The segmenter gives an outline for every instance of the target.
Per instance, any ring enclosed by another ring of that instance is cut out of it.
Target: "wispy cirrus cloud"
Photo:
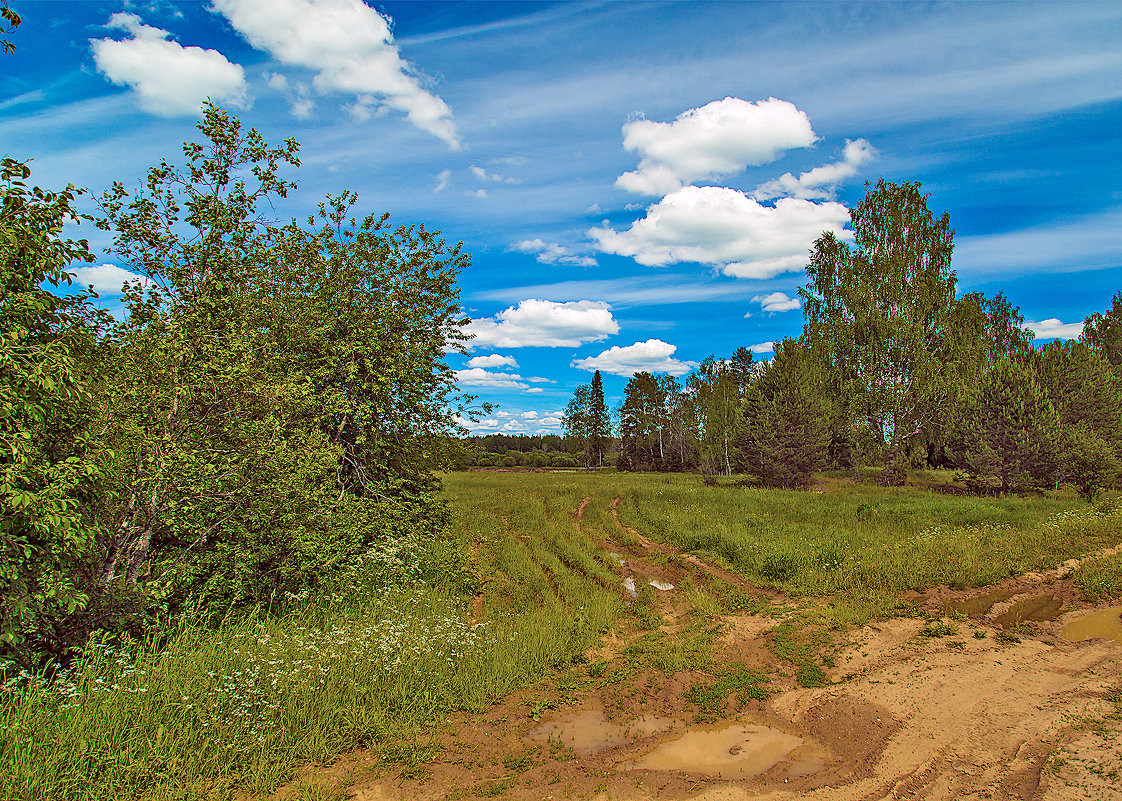
[[[537,261],[546,264],[560,264],[585,267],[597,266],[595,257],[574,252],[571,248],[555,243],[544,241],[538,238],[519,241],[513,245],[513,249],[519,252],[534,254]]]

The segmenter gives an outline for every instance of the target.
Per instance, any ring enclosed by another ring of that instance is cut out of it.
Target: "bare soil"
[[[754,588],[738,576],[623,529],[616,515],[617,498],[610,510],[620,528],[620,541],[600,544],[624,557],[623,571],[641,587],[652,578],[676,587],[655,593],[666,641],[701,630],[712,632],[715,666],[737,665],[769,674],[767,700],[738,699],[733,691],[711,726],[697,723],[698,708],[685,698],[692,685],[713,681],[713,670],[669,672],[627,659],[627,648],[646,635],[629,617],[570,671],[519,692],[481,714],[459,714],[431,738],[433,759],[414,766],[386,765],[375,751],[353,753],[327,768],[310,767],[297,783],[278,791],[276,798],[316,797],[378,801],[495,797],[524,800],[564,798],[627,801],[658,799],[872,801],[876,799],[1122,801],[1122,644],[1106,640],[1070,642],[1058,635],[1065,623],[1088,612],[1068,578],[1078,559],[1049,572],[1021,575],[989,588],[960,591],[942,587],[909,598],[918,614],[878,622],[840,636],[824,687],[799,687],[794,664],[775,656],[771,638],[790,599]],[[771,731],[799,744],[757,774],[732,779],[701,769],[657,770],[638,769],[635,763],[686,733],[741,723],[746,731]],[[706,587],[715,581],[729,583],[759,600],[760,614],[716,615],[700,626],[682,586]],[[1011,609],[1053,609],[1052,620],[1017,620]],[[589,499],[572,516],[579,527]],[[934,631],[930,619],[945,615]],[[993,604],[978,597],[997,594]]]

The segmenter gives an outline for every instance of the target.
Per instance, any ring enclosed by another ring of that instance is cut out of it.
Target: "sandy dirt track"
[[[633,763],[658,747],[699,728],[684,693],[699,676],[686,672],[669,676],[650,669],[617,684],[589,682],[564,694],[567,702],[541,713],[541,699],[561,689],[547,686],[525,689],[483,714],[458,716],[437,736],[438,752],[432,763],[411,772],[381,765],[372,754],[356,753],[325,769],[309,769],[301,780],[333,797],[373,801],[491,797],[518,799],[580,799],[646,801],[653,799],[871,801],[883,799],[1066,801],[1122,800],[1122,643],[1101,639],[1070,643],[1058,635],[1064,623],[1089,611],[1079,607],[1066,577],[1077,562],[1053,571],[1010,579],[997,588],[1009,597],[968,619],[947,620],[957,631],[942,637],[921,636],[925,623],[920,617],[895,618],[849,632],[827,673],[830,683],[820,688],[799,687],[790,664],[778,660],[766,642],[778,619],[757,615],[724,616],[712,622],[720,627],[716,663],[754,665],[774,675],[767,700],[730,704],[718,725],[765,726],[800,739],[802,744],[758,775],[733,780],[686,770],[636,770]],[[679,586],[688,578],[699,584],[726,572],[668,550],[639,536],[637,547],[608,543],[626,559],[626,570],[641,584],[652,578]],[[1065,610],[1056,620],[1020,625],[1010,632],[996,622],[1018,599],[1054,598]],[[615,736],[576,751],[541,736],[541,731],[561,731],[574,719],[602,721]],[[676,589],[658,593],[666,633],[672,636],[689,606]],[[931,612],[988,591],[937,589],[911,600]],[[616,658],[636,633],[615,630],[588,660]],[[299,797],[291,786],[278,792],[279,799]],[[588,501],[572,516],[579,527]],[[756,591],[773,605],[783,599]]]

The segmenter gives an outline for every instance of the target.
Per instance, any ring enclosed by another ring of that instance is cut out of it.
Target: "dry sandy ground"
[[[891,619],[849,633],[827,673],[831,683],[814,689],[797,686],[792,666],[777,659],[766,643],[777,619],[756,615],[726,616],[712,621],[720,627],[717,664],[736,662],[768,671],[774,678],[766,701],[730,702],[717,724],[699,725],[684,693],[702,677],[689,671],[669,676],[648,668],[617,682],[588,678],[562,686],[553,681],[519,693],[481,715],[461,715],[435,736],[433,762],[408,768],[379,763],[374,753],[357,753],[326,769],[309,769],[299,783],[279,791],[278,798],[312,797],[382,801],[467,798],[733,801],[738,799],[848,801],[883,799],[1088,801],[1122,799],[1122,643],[1101,639],[1070,643],[1058,635],[1065,623],[1090,611],[1079,607],[1066,577],[1076,562],[1053,571],[1010,579],[997,587],[956,593],[942,588],[912,600],[930,612],[995,590],[1007,597],[990,608],[979,604],[968,620],[957,619],[955,633],[940,637],[921,636],[925,621],[917,617]],[[687,579],[743,581],[694,558],[673,554],[630,531],[630,550],[618,543],[603,543],[624,556],[627,569],[640,585],[652,578],[679,586]],[[1004,627],[1018,600],[1063,610],[1056,619]],[[659,591],[666,634],[673,636],[688,607],[678,590]],[[588,658],[615,660],[640,632],[621,628]],[[564,699],[556,708],[542,711],[543,699]],[[772,607],[784,600],[770,595]]]

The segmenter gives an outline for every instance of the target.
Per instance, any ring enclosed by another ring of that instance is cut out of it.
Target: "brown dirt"
[[[353,753],[328,768],[308,768],[299,784],[280,789],[277,799],[297,799],[301,783],[328,798],[386,801],[495,797],[531,801],[550,799],[732,801],[736,799],[842,801],[886,799],[1065,801],[1122,801],[1122,717],[1115,702],[1122,691],[1122,644],[1100,640],[1072,643],[1058,636],[1063,624],[1085,612],[1068,578],[1079,559],[1046,573],[1022,575],[986,589],[955,591],[942,587],[911,599],[920,611],[936,617],[950,604],[997,591],[1013,594],[978,614],[944,617],[954,633],[924,637],[922,616],[884,620],[849,633],[826,672],[830,683],[817,689],[798,686],[793,665],[777,658],[768,643],[786,599],[755,588],[741,578],[648,539],[619,522],[616,498],[609,507],[613,518],[635,547],[608,543],[627,563],[620,571],[641,585],[654,578],[674,584],[675,590],[655,592],[667,641],[707,627],[717,631],[713,667],[737,663],[769,673],[771,694],[765,701],[728,699],[719,720],[768,726],[803,739],[803,745],[759,776],[729,781],[688,772],[626,769],[630,763],[694,727],[698,709],[684,698],[690,687],[713,677],[689,670],[666,674],[647,663],[628,662],[627,649],[645,634],[629,615],[573,670],[516,693],[482,714],[459,714],[426,742],[435,747],[433,760],[411,768],[381,762],[376,751]],[[759,599],[763,613],[716,616],[700,624],[683,588],[707,586],[718,578]],[[616,739],[582,756],[557,739],[541,740],[542,724],[560,725],[581,711],[614,727]],[[1046,596],[1062,604],[1057,619],[998,625],[999,617],[1022,600]],[[646,722],[658,719],[663,730],[647,733]],[[578,526],[589,499],[575,513]]]

